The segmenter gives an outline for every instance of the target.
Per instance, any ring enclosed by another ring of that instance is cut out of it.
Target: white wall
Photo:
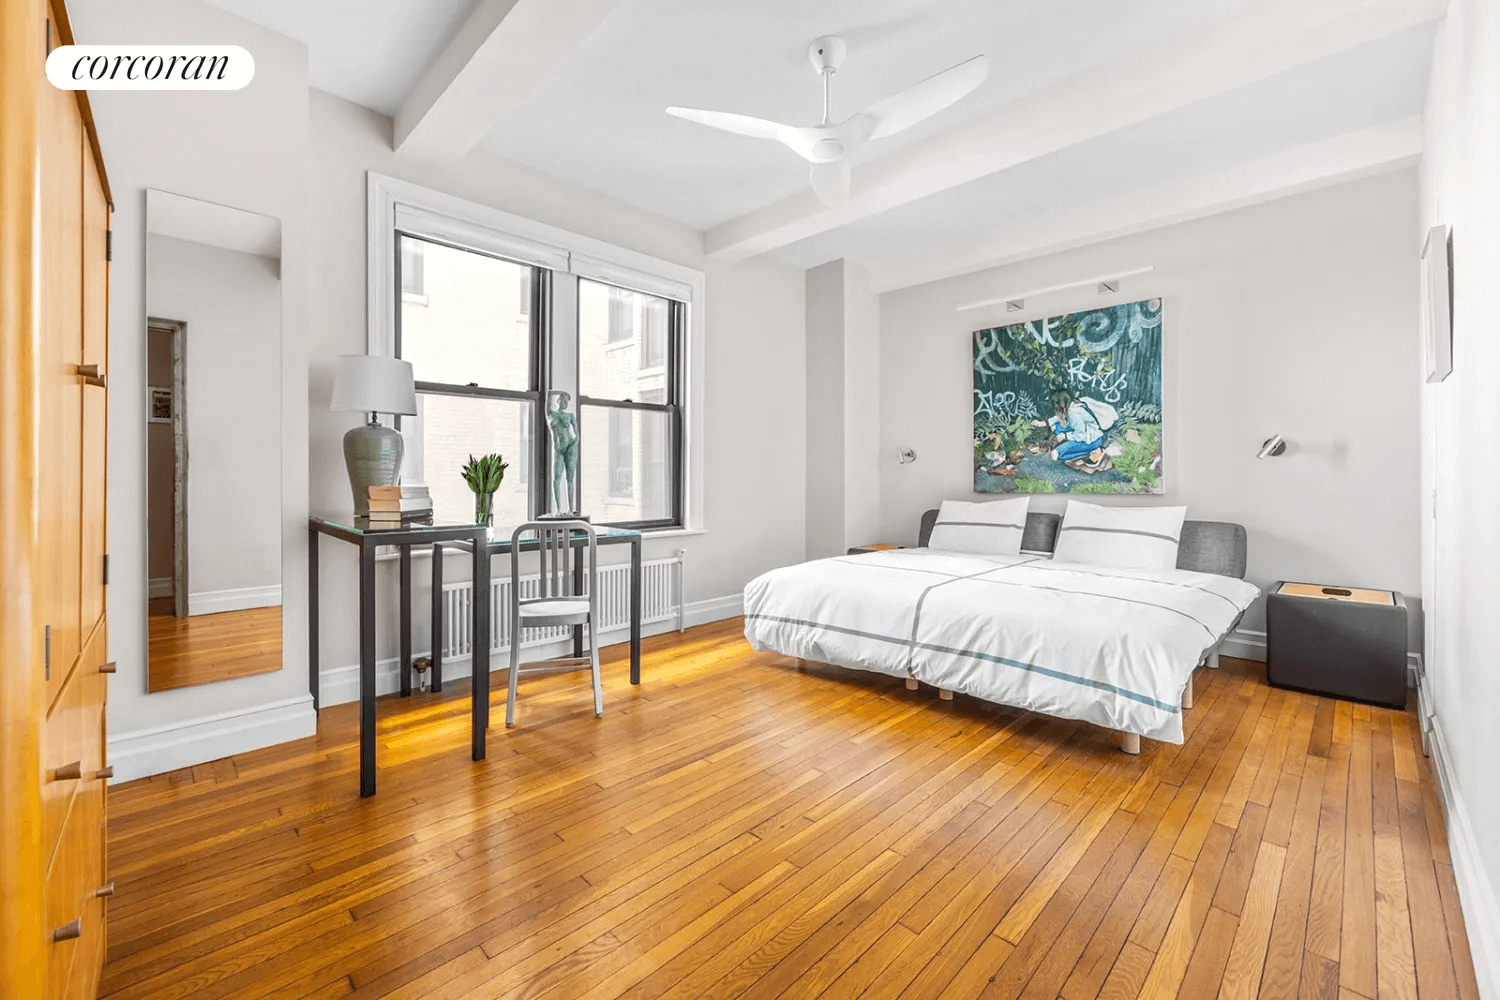
[[[806,271],[807,360],[806,375],[808,418],[807,556],[812,559],[843,554],[850,546],[873,542],[879,529],[880,493],[879,453],[880,375],[879,300],[869,289],[868,272],[861,266],[840,258]]]
[[[1450,842],[1481,989],[1488,998],[1500,998],[1500,774],[1494,766],[1495,720],[1500,714],[1500,676],[1493,659],[1500,642],[1500,534],[1495,515],[1500,469],[1472,445],[1500,428],[1500,395],[1495,382],[1500,360],[1493,301],[1500,279],[1500,9],[1490,0],[1452,0],[1437,41],[1425,120],[1427,150],[1421,169],[1421,233],[1441,222],[1453,227],[1454,287],[1453,372],[1446,381],[1423,388],[1423,568],[1428,594],[1425,707],[1437,716],[1431,744],[1444,784]],[[1414,263],[1420,248],[1415,235],[1407,254]]]
[[[305,552],[307,479],[306,366],[307,264],[306,191],[308,86],[306,46],[195,0],[72,0],[69,12],[80,44],[240,44],[255,54],[256,74],[250,85],[238,92],[96,92],[91,97],[114,201],[114,256],[110,283],[109,544],[112,570],[108,598],[111,657],[119,666],[109,685],[110,756],[118,781],[312,732],[315,726],[306,681]],[[287,668],[280,672],[156,694],[146,693],[146,561],[145,189],[156,188],[271,216],[283,222],[283,289],[281,327],[281,515],[284,562],[283,647]]]
[[[915,542],[920,514],[945,498],[972,499],[972,330],[1155,295],[1164,298],[1165,497],[1088,497],[1122,504],[1187,504],[1190,518],[1240,522],[1249,531],[1249,579],[1262,587],[1282,578],[1392,588],[1415,598],[1419,591],[1417,469],[1417,391],[1409,375],[1418,351],[1416,274],[1410,257],[1416,210],[1414,172],[1403,171],[1001,268],[887,294],[881,297],[883,541]],[[1029,300],[1026,312],[954,311],[962,303],[1150,265],[1151,275],[1126,281],[1120,294],[1103,298],[1091,287]],[[1293,444],[1285,458],[1256,461],[1260,441],[1279,431]],[[1066,497],[1036,495],[1036,510],[1062,510]],[[895,447],[915,447],[917,463],[896,465]],[[1246,630],[1264,629],[1259,605],[1245,619]]]
[[[328,411],[333,357],[365,351],[365,173],[372,170],[706,272],[705,533],[647,541],[646,559],[687,551],[686,596],[697,621],[737,614],[744,583],[765,570],[804,558],[806,415],[801,373],[805,365],[803,271],[769,259],[730,265],[705,258],[699,232],[479,151],[454,162],[435,163],[397,156],[390,151],[390,119],[316,90],[311,98],[311,309],[309,329],[310,496],[313,511],[348,512],[349,492],[341,451],[342,436],[358,415]],[[322,661],[329,675],[357,664],[355,563],[352,549],[334,541],[322,542]],[[427,564],[423,558],[414,574],[417,592],[413,647],[426,650]],[[379,623],[379,657],[396,655],[394,610]],[[379,597],[383,608],[394,609],[394,567],[385,566]],[[460,559],[450,559],[449,579],[466,578]]]
[[[279,375],[281,311],[281,286],[278,260],[154,234],[148,240],[147,315],[185,323],[185,399],[181,403],[186,419],[188,446],[187,481],[189,614],[280,604],[282,554],[280,505],[266,500],[279,495],[281,472],[281,391]]]

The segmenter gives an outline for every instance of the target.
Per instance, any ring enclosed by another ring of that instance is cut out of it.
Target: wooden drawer
[[[85,787],[97,787],[99,803],[102,809],[103,781],[99,774],[104,767],[103,714],[108,679],[100,671],[105,651],[106,630],[101,623],[73,668],[45,721],[41,743],[44,859],[49,859],[56,847],[63,821],[75,794]]]
[[[93,998],[96,986],[104,923],[104,903],[97,891],[106,883],[103,816],[104,780],[92,778],[82,782],[71,800],[45,880],[46,932],[48,936],[48,998]],[[74,922],[78,922],[77,936],[54,941],[53,936]]]

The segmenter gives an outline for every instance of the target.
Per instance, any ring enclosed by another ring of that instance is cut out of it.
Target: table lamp
[[[413,415],[417,413],[413,370],[410,362],[378,356],[346,355],[336,359],[331,409],[335,411],[358,411],[369,413],[368,423],[351,429],[342,440],[356,516],[368,516],[368,487],[396,485],[399,481],[404,449],[402,437],[396,430],[382,426],[377,419],[380,413]]]

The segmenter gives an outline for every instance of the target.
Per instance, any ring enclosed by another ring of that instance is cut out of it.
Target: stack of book
[[[427,486],[420,484],[404,484],[392,486],[369,486],[368,491],[368,528],[396,528],[416,524],[431,524],[433,517],[432,501]]]

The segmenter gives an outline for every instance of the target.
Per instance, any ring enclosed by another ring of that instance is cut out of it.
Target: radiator
[[[681,552],[673,557],[642,562],[642,625],[674,620],[679,628],[684,628],[682,586],[683,556]],[[473,596],[472,582],[467,580],[443,584],[443,614],[442,645],[444,660],[470,656],[472,646],[472,618],[468,609]],[[599,566],[598,574],[600,619],[596,627],[600,635],[628,629],[630,605],[630,567],[628,563]],[[512,584],[509,571],[492,577],[489,596],[492,631],[491,653],[508,652],[511,644],[510,593]],[[522,649],[570,638],[572,630],[567,627],[525,630]],[[519,578],[522,598],[539,597],[539,575],[533,574]]]

